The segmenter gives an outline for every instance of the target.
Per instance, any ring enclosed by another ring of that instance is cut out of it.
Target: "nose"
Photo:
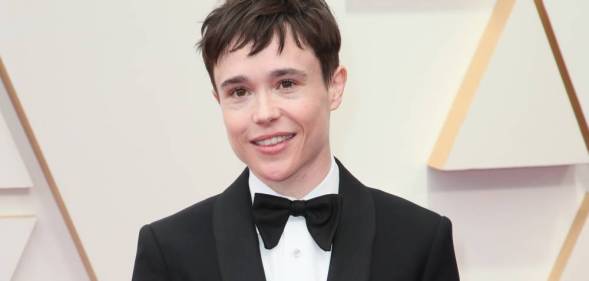
[[[256,95],[256,106],[253,113],[252,118],[254,123],[261,124],[268,124],[275,120],[279,118],[280,114],[280,111],[272,97],[271,94],[266,94],[262,94]]]

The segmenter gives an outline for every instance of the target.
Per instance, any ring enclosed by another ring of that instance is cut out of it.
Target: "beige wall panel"
[[[8,129],[5,119],[0,110],[0,189],[7,188],[24,188],[32,186],[31,180],[13,141],[12,135]],[[0,95],[7,95],[6,89],[5,89],[1,80],[0,81]]]
[[[547,280],[578,207],[583,194],[579,189],[580,182],[577,177],[581,171],[572,166],[561,166],[557,167],[544,167],[509,169],[499,169],[445,172],[432,169],[427,177],[431,183],[429,190],[429,206],[436,210],[441,210],[452,219],[456,254],[461,270],[461,280],[487,281],[508,280]]]
[[[589,267],[587,267],[587,261],[589,261],[589,221],[587,218],[587,214],[589,211],[589,194],[588,197],[584,200],[584,204],[581,208],[580,213],[584,214],[584,219],[577,222],[578,226],[573,225],[573,230],[576,230],[575,227],[579,228],[576,241],[568,259],[562,270],[562,275],[560,280],[565,281],[574,281],[586,279],[589,274]],[[589,193],[589,181],[584,183],[587,188]]]
[[[589,34],[586,27],[589,26],[589,2],[581,0],[545,0],[544,2],[551,21],[570,76],[576,92],[576,96],[583,110],[585,120],[589,120],[589,78],[589,50]]]
[[[35,225],[36,218],[32,216],[17,216],[9,217],[0,215],[0,280],[7,281],[11,280],[15,269],[19,261]]]
[[[587,266],[587,261],[589,261],[589,228],[586,223],[581,234],[573,252],[563,273],[561,280],[564,281],[576,281],[583,280],[589,276],[589,269]]]
[[[32,181],[33,189],[9,189],[0,191],[0,214],[11,214],[34,213],[37,219],[34,230],[31,235],[28,244],[23,253],[11,281],[44,281],[49,280],[72,281],[84,281],[88,278],[62,216],[58,209],[57,204],[31,146],[10,99],[8,95],[0,95],[0,114],[5,118],[7,127],[13,137],[14,143],[26,166]]]
[[[557,165],[581,163],[589,161],[589,156],[575,116],[535,6],[532,1],[516,1],[514,8],[473,100],[465,120],[457,136],[444,169],[451,170]]]
[[[60,0],[52,3],[41,1],[0,1],[0,51],[52,172],[100,280],[130,280],[138,233],[141,225],[177,211],[224,189],[244,167],[233,154],[227,142],[219,109],[212,96],[210,82],[199,57],[193,47],[199,37],[199,23],[216,1],[164,2],[104,1],[96,2]]]
[[[342,61],[349,69],[348,83],[342,105],[333,115],[332,140],[335,152],[354,173],[366,184],[380,188],[412,200],[420,204],[427,204],[427,194],[424,190],[426,173],[425,163],[436,136],[472,56],[495,1],[476,1],[476,5],[472,3],[460,5],[455,2],[431,2],[427,9],[407,4],[409,11],[390,9],[372,9],[370,2],[366,7],[348,7],[342,15],[340,23],[343,40]]]

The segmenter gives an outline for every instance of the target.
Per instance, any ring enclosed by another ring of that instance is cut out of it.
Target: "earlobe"
[[[330,110],[335,110],[340,106],[347,79],[347,69],[343,66],[340,65],[335,71],[333,75],[331,80],[329,89],[330,101]]]

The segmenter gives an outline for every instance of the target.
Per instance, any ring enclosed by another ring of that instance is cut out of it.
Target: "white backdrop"
[[[210,82],[194,45],[199,38],[200,23],[217,1],[148,1],[0,0],[0,52],[100,281],[130,280],[140,225],[160,218],[223,190],[243,168],[232,152],[226,140],[219,108],[212,97]],[[490,14],[494,1],[418,1],[411,5],[403,1],[377,1],[331,0],[331,5],[340,24],[343,38],[342,63],[349,67],[349,80],[342,107],[332,115],[332,142],[334,152],[352,172],[366,184],[399,195],[450,217],[454,224],[457,257],[463,280],[541,280],[547,277],[582,197],[589,173],[583,166],[568,166],[445,173],[428,169],[426,162]],[[50,264],[60,262],[47,256],[45,268],[33,256],[53,246],[34,234],[14,277],[15,281],[54,280],[79,280],[84,271],[80,264],[71,263],[56,270]],[[578,24],[570,21],[557,26],[556,31],[574,29]],[[586,65],[576,67],[575,75],[588,78]],[[587,44],[589,37],[567,34],[567,38]],[[584,52],[576,51],[574,61],[589,61]],[[40,175],[30,171],[35,186],[46,188],[39,181]],[[15,208],[23,208],[19,198],[6,200]],[[553,9],[565,20],[571,9]],[[63,238],[64,250],[73,255],[74,248]],[[17,144],[22,152],[28,144],[21,138]],[[55,220],[52,227],[63,230],[64,226]],[[587,11],[587,4],[570,0],[583,8]],[[23,157],[30,170],[32,158]],[[585,100],[588,92],[578,93]],[[41,212],[30,205],[31,212]]]

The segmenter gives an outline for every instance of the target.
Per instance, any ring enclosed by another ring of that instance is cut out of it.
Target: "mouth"
[[[257,138],[251,141],[251,143],[257,146],[266,147],[274,146],[285,142],[293,138],[296,134],[292,133],[290,134],[284,134],[268,136],[265,136]]]

